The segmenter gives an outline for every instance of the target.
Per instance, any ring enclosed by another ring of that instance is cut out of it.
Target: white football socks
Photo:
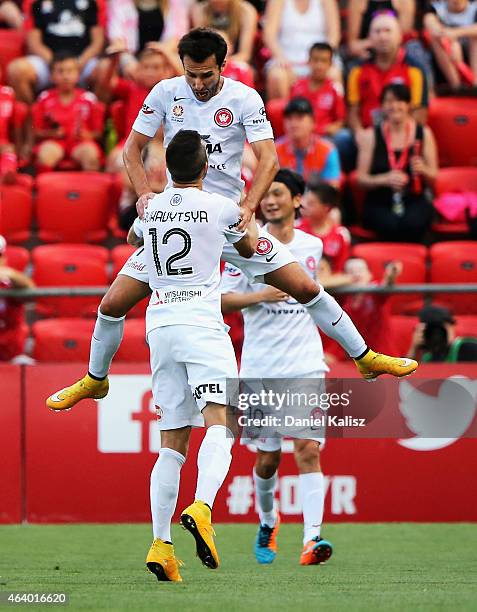
[[[153,531],[153,536],[162,540],[171,542],[171,521],[176,507],[179,489],[180,477],[181,468],[185,461],[185,457],[180,453],[172,449],[166,448],[161,448],[158,458],[151,472],[150,485],[150,500]]]
[[[303,518],[304,522],[304,533],[303,542],[304,544],[313,538],[320,535],[320,531],[323,518],[324,500],[324,478],[322,472],[314,472],[299,475],[299,493],[302,505]]]
[[[227,475],[232,460],[231,449],[234,442],[234,438],[230,430],[226,427],[222,425],[213,425],[208,428],[200,447],[197,458],[198,472],[197,485],[195,499],[205,503],[212,508],[216,495]]]
[[[352,359],[360,356],[366,351],[367,347],[366,343],[356,328],[350,317],[339,305],[334,298],[321,287],[320,293],[311,301],[304,305],[315,323],[323,332],[338,342],[349,355]]]
[[[261,525],[266,525],[271,528],[275,527],[276,517],[276,513],[274,501],[275,490],[277,482],[277,472],[271,477],[267,479],[257,475],[254,468],[253,477],[255,488],[255,496],[257,504],[260,521]]]
[[[125,317],[117,318],[105,315],[98,309],[98,314],[94,330],[91,341],[90,352],[90,358],[88,372],[97,378],[102,378],[106,377],[109,371],[113,358],[119,347],[123,338]]]

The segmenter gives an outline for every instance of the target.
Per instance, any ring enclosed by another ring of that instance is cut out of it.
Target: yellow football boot
[[[109,388],[109,381],[107,377],[101,381],[91,378],[88,374],[72,385],[61,390],[48,397],[46,404],[49,408],[55,411],[70,410],[75,404],[84,399],[91,398],[96,400],[104,398],[108,394]]]
[[[153,542],[149,550],[146,560],[146,565],[150,573],[156,575],[158,581],[168,581],[183,582],[179,572],[179,567],[184,564],[175,557],[174,549],[172,544],[166,543],[160,539],[156,538]]]
[[[370,348],[365,356],[358,360],[354,360],[357,367],[360,373],[366,380],[370,381],[374,380],[379,376],[383,374],[389,374],[396,377],[401,377],[410,375],[418,368],[418,362],[414,360],[406,358],[393,357],[374,352]]]
[[[196,543],[196,549],[197,555],[205,566],[211,569],[216,569],[219,565],[219,557],[215,546],[213,537],[215,534],[211,524],[211,510],[204,502],[197,500],[181,513],[180,524],[194,536]]]

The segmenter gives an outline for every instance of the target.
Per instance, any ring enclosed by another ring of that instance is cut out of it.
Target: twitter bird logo
[[[412,438],[398,440],[398,444],[406,448],[417,451],[430,451],[444,448],[452,444],[464,434],[472,422],[476,413],[477,382],[462,376],[452,376],[442,382],[437,396],[429,395],[406,381],[401,381],[399,385],[399,404],[400,410],[406,421],[407,427],[416,435]]]

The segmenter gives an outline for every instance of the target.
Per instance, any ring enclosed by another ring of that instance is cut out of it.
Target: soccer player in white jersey
[[[227,48],[225,40],[213,30],[199,28],[189,32],[180,40],[178,49],[185,71],[184,76],[163,80],[155,86],[147,97],[124,147],[124,161],[133,186],[139,197],[137,207],[140,218],[152,196],[142,161],[141,152],[160,127],[164,127],[164,142],[167,146],[174,134],[181,129],[197,129],[205,142],[209,155],[210,170],[204,180],[204,189],[230,197],[240,205],[241,222],[239,229],[246,227],[277,171],[278,165],[271,126],[266,116],[262,100],[256,91],[241,83],[222,76]],[[327,334],[339,342],[356,364],[363,377],[370,379],[385,373],[403,377],[417,369],[417,361],[379,355],[370,349],[348,316],[328,293],[306,274],[287,249],[271,236],[263,234],[263,240],[259,241],[256,254],[250,259],[241,258],[229,244],[224,247],[223,259],[239,267],[251,279],[272,285],[290,295],[305,306],[316,324]],[[134,305],[149,294],[148,273],[143,251],[139,249],[126,263],[102,300],[92,338],[88,374],[79,381],[49,397],[46,404],[53,410],[71,409],[80,399],[105,397],[109,390],[108,374],[111,363],[122,339],[125,315]],[[258,161],[253,181],[246,196],[242,199],[241,163],[245,138],[249,141]]]
[[[318,379],[323,382],[327,367],[324,361],[322,342],[315,324],[303,306],[277,290],[257,283],[253,284],[238,269],[226,263],[222,277],[222,309],[224,313],[242,310],[244,319],[244,340],[241,359],[240,379],[276,379],[273,383],[262,381],[267,389],[277,389],[281,378],[286,390],[304,392],[304,379]],[[267,223],[265,229],[285,244],[310,276],[315,277],[322,254],[323,246],[321,239],[294,228],[295,215],[306,186],[300,175],[289,169],[280,169],[261,204],[261,209]],[[304,523],[303,550],[300,560],[301,565],[324,563],[332,555],[332,545],[320,535],[324,501],[324,482],[319,459],[319,448],[323,440],[305,429],[294,440],[294,450],[299,476],[299,491],[302,502]],[[260,523],[255,543],[255,553],[258,563],[273,563],[277,550],[276,539],[279,527],[279,515],[273,503],[281,452],[281,435],[266,438],[260,437],[241,441],[255,444],[257,452],[253,476]],[[314,392],[326,391],[318,381]],[[293,437],[291,429],[286,435]]]
[[[149,284],[152,292],[146,314],[146,333],[150,349],[153,397],[160,416],[161,448],[151,475],[151,509],[154,539],[146,560],[147,567],[159,580],[182,581],[171,539],[171,521],[177,502],[181,466],[185,463],[191,427],[206,425],[207,429],[198,454],[198,474],[195,501],[181,513],[181,524],[195,537],[197,554],[205,566],[215,569],[219,563],[211,523],[211,509],[216,495],[229,469],[234,435],[226,426],[227,378],[236,380],[238,375],[234,352],[220,309],[220,257],[224,243],[228,241],[243,257],[252,257],[256,247],[257,233],[253,222],[251,232],[239,232],[236,228],[240,221],[237,205],[227,197],[202,191],[202,180],[208,170],[205,146],[198,132],[185,129],[176,134],[166,150],[166,163],[172,177],[173,185],[151,200],[143,220],[136,220],[131,233],[144,240],[144,250],[149,272]]]

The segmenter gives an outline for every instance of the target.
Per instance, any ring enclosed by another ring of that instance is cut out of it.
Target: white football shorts
[[[232,244],[227,242],[224,246],[221,259],[231,264],[240,269],[244,272],[251,282],[264,283],[264,276],[268,273],[272,272],[288,264],[296,261],[296,259],[287,248],[282,243],[262,229],[260,229],[260,237],[258,241],[256,253],[249,259],[244,258],[240,256]],[[131,255],[122,268],[119,273],[133,278],[148,285],[149,280],[144,250],[142,247]]]
[[[201,412],[208,401],[225,405],[233,403],[234,386],[232,382],[238,380],[238,372],[234,351],[226,326],[219,330],[189,325],[170,325],[156,328],[150,331],[147,337],[150,349],[150,359],[152,375],[152,391],[158,417],[159,430],[170,430],[187,426],[204,427],[204,421]],[[227,379],[231,379],[231,384],[227,387]]]
[[[318,406],[304,401],[305,395],[310,398],[326,393],[325,372],[320,371],[295,379],[255,379],[252,384],[246,386],[247,390],[256,393],[264,392],[266,397],[270,397],[270,392],[277,394],[288,394],[289,405],[284,409],[278,411],[271,405],[259,405],[241,414],[246,417],[243,422],[244,426],[242,430],[240,443],[244,445],[253,445],[259,450],[267,452],[274,452],[281,448],[283,438],[314,440],[323,444],[325,440],[325,427],[303,425],[303,421],[313,416],[317,416],[323,412],[317,412]],[[248,428],[245,424],[248,418],[266,419],[267,417],[276,418],[276,423],[272,422],[264,427],[267,433],[266,437],[260,434],[261,427],[252,423]],[[240,392],[244,391],[241,387]]]

